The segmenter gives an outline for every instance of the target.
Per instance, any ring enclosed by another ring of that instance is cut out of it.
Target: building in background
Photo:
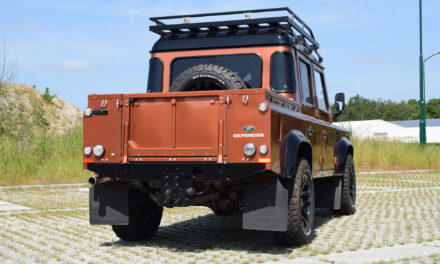
[[[393,140],[398,140],[406,142],[419,142],[419,120],[392,121],[376,120],[366,120],[362,121],[353,121],[337,122],[333,124],[347,128],[351,131],[353,136],[360,138],[387,138]],[[440,143],[440,119],[427,119],[426,129],[427,139],[427,143]]]

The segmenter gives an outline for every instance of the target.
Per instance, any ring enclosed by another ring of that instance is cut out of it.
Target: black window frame
[[[301,101],[303,104],[314,108],[315,107],[314,92],[314,86],[312,74],[311,74],[313,70],[312,67],[312,65],[305,60],[301,58],[299,58],[298,61],[298,71],[300,79],[301,93]],[[310,96],[312,99],[312,103],[307,102],[303,96],[303,90],[304,88],[302,84],[301,67],[300,69],[301,63],[305,64],[308,69],[308,81],[309,85],[308,89],[309,89]]]
[[[263,80],[263,61],[261,56],[257,53],[235,53],[231,54],[220,54],[216,55],[214,54],[210,55],[194,56],[187,56],[177,57],[173,59],[170,63],[169,85],[169,87],[171,87],[173,80],[173,65],[176,60],[181,59],[197,58],[218,57],[230,56],[239,55],[255,55],[260,60],[260,64],[261,66],[259,70],[260,70],[259,87],[248,87],[248,89],[257,89],[262,88],[263,83],[262,78]]]
[[[157,57],[151,57],[149,61],[149,70],[147,84],[147,88],[146,92],[149,93],[159,93],[163,92],[163,82],[164,68],[164,64],[161,58]],[[157,91],[151,91],[151,89],[150,89],[153,84],[151,83],[152,81],[157,79],[157,77],[156,75],[153,79],[151,75],[152,73],[151,65],[152,61],[156,61],[160,62],[160,67],[161,65],[160,72],[160,85],[156,85],[161,89]]]
[[[296,62],[294,54],[291,53],[293,52],[287,51],[277,51],[271,54],[270,63],[270,87],[271,91],[278,93],[285,93],[296,94],[298,89],[297,85],[296,66]],[[284,53],[290,54],[292,63],[291,75],[293,79],[291,80],[293,85],[293,89],[291,90],[278,90],[273,88],[272,80],[273,80],[272,76],[274,76],[272,72],[274,65],[273,61],[274,57],[274,55],[283,54]]]

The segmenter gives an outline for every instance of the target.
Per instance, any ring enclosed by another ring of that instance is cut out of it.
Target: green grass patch
[[[354,147],[354,158],[356,169],[360,171],[389,170],[423,169],[440,169],[440,144],[428,144],[423,147],[418,143],[406,143],[399,141],[394,141],[383,139],[368,139],[362,140],[354,138],[355,139],[351,139]]]
[[[0,185],[34,184],[63,183],[86,182],[91,173],[83,169],[82,164],[82,127],[78,126],[68,131],[63,135],[51,134],[43,132],[34,133],[30,130],[27,136],[22,138],[16,137],[12,137],[4,135],[0,137]]]
[[[4,135],[0,137],[0,185],[40,184],[61,183],[78,183],[85,182],[92,173],[82,168],[82,127],[78,126],[61,135],[49,133],[43,131],[31,132],[22,137]],[[355,151],[354,159],[357,171],[424,169],[440,169],[440,145],[429,144],[422,148],[418,143],[405,143],[398,141],[392,141],[380,139],[370,139],[366,140],[352,139]]]

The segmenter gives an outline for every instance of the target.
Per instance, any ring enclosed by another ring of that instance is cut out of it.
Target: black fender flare
[[[293,175],[296,169],[297,159],[298,156],[302,156],[307,159],[312,168],[312,145],[310,141],[301,131],[297,130],[291,130],[282,140],[280,144],[280,162],[281,176],[289,178],[293,177]]]
[[[334,152],[334,156],[338,158],[338,164],[337,171],[338,173],[342,172],[344,165],[345,162],[349,154],[353,156],[354,155],[354,151],[352,143],[345,137],[342,137],[335,145]]]

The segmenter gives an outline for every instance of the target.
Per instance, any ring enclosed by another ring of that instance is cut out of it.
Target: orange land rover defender
[[[344,94],[336,94],[335,105],[338,112],[331,116],[319,46],[310,28],[288,8],[253,10],[150,18],[155,24],[149,29],[161,37],[151,49],[147,93],[90,95],[84,115],[84,167],[98,176],[90,178],[90,223],[96,225],[111,225],[118,238],[133,241],[147,239],[155,234],[161,222],[163,207],[206,206],[219,216],[242,214],[242,227],[246,229],[271,231],[277,243],[288,246],[305,244],[312,238],[315,207],[333,209],[342,214],[355,213],[356,187],[353,150],[348,131],[331,123],[344,108]],[[218,16],[231,18],[214,21]]]

